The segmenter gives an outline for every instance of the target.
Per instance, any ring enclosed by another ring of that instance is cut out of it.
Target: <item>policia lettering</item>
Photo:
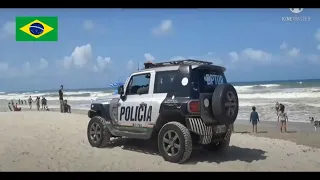
[[[122,106],[120,110],[120,121],[122,121],[124,116],[124,120],[129,121],[151,121],[152,106],[128,106],[126,107]]]

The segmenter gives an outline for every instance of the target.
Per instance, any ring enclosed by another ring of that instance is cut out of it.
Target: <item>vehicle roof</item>
[[[199,68],[211,68],[221,70],[222,72],[226,71],[226,68],[222,67],[223,66],[212,65],[213,63],[211,62],[198,60],[190,59],[184,59],[186,60],[169,61],[157,63],[149,63],[150,67],[139,70],[136,72],[141,72],[153,70],[157,72],[164,71],[168,71],[177,70],[182,66],[187,66],[191,65],[192,67],[192,69]]]

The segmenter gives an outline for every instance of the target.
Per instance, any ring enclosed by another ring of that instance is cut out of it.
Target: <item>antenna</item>
[[[139,69],[139,61],[138,63],[138,71]]]

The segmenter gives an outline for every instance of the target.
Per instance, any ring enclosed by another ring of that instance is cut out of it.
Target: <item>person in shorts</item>
[[[250,122],[252,122],[253,128],[253,132],[257,133],[257,124],[259,120],[260,122],[259,117],[259,116],[257,112],[256,113],[256,108],[254,105],[252,108],[252,111],[250,115]]]
[[[285,106],[282,104],[279,105],[278,122],[279,120],[281,124],[280,125],[280,131],[282,134],[283,130],[285,132],[287,132],[287,125],[288,117],[286,112],[285,111]]]

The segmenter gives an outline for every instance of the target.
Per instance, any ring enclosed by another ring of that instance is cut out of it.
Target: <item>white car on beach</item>
[[[132,73],[123,86],[118,87],[118,94],[106,97],[92,103],[91,108],[88,112],[90,119],[87,129],[87,134],[88,140],[91,146],[100,148],[108,145],[110,141],[110,137],[124,137],[140,139],[149,139],[156,137],[160,154],[165,160],[175,163],[184,163],[190,156],[194,146],[199,145],[210,150],[225,150],[229,145],[232,132],[232,126],[238,114],[239,105],[237,93],[235,89],[232,85],[227,83],[224,73],[225,68],[214,65],[210,62],[187,59],[187,60],[165,62],[153,64],[154,63],[145,63],[145,68],[136,72]]]

